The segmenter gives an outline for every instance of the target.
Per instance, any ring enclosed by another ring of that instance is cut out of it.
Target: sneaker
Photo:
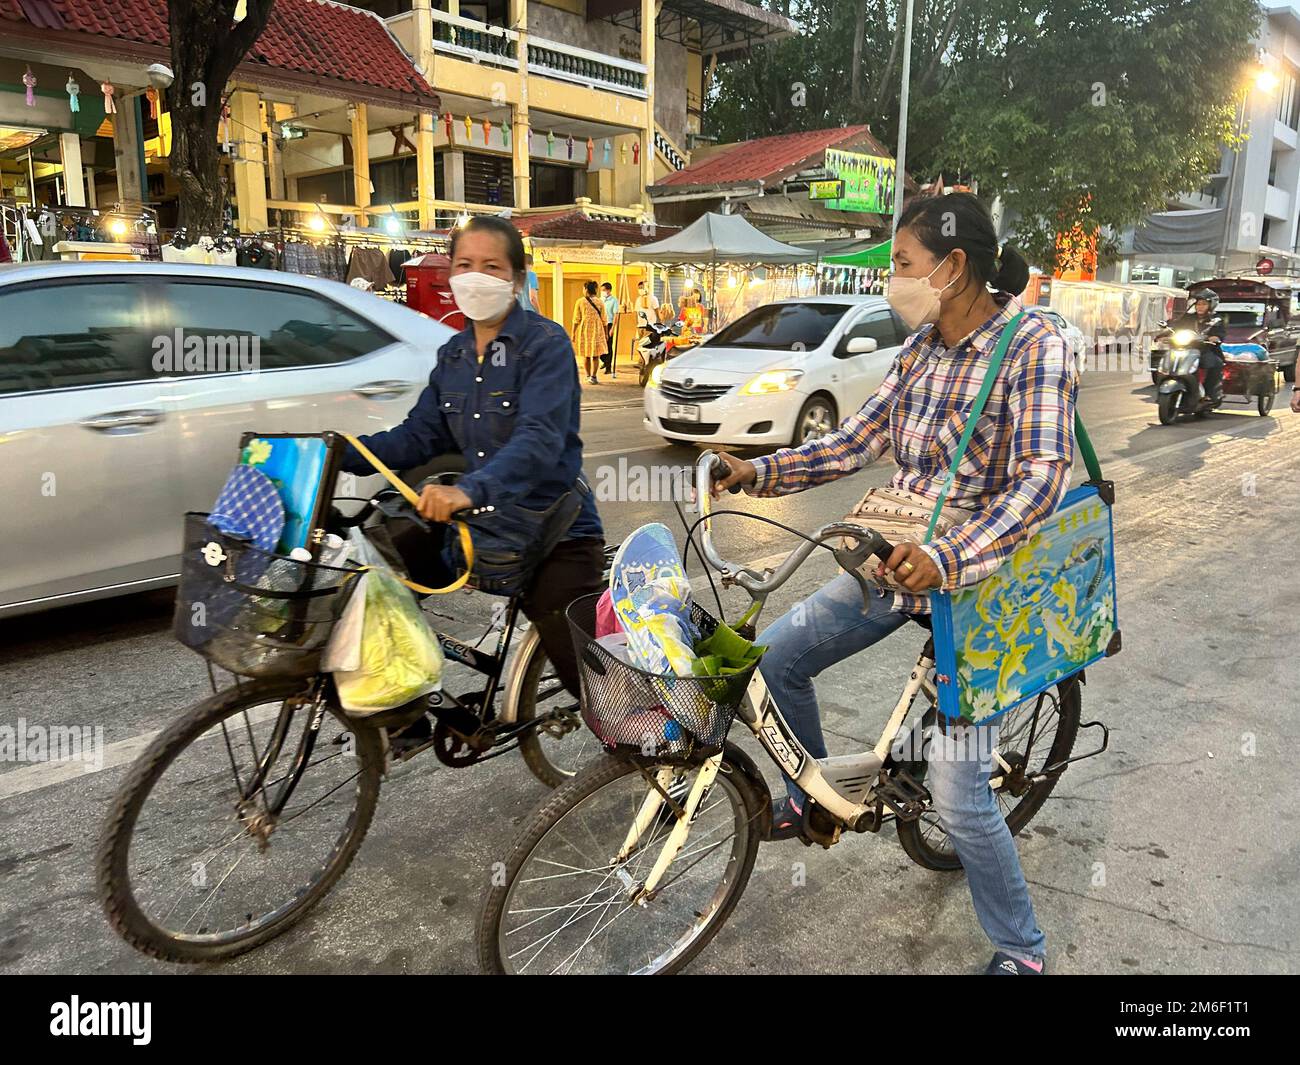
[[[1036,968],[1020,959],[1000,950],[995,953],[984,972],[987,975],[1042,975],[1046,966]]]

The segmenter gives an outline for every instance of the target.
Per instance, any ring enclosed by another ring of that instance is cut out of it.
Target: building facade
[[[422,230],[444,228],[469,213],[577,209],[605,218],[643,220],[653,211],[644,189],[688,162],[715,65],[761,42],[795,32],[789,20],[742,0],[363,0],[347,5],[328,0],[277,0],[266,32],[228,87],[231,195],[237,229],[256,233],[275,221],[320,215],[364,226],[391,215]],[[35,197],[34,183],[63,204],[111,197],[166,205],[175,192],[167,176],[168,122],[147,99],[146,65],[168,60],[166,0],[0,0],[0,168],[8,172],[1,195]],[[114,84],[119,111],[105,116],[100,84]],[[65,78],[81,85],[81,112],[70,112]],[[38,86],[37,107],[26,106],[24,77],[31,69]]]

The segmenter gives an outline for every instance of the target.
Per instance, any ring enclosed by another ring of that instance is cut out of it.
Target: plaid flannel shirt
[[[938,566],[946,590],[974,583],[988,575],[1057,508],[1068,486],[1074,446],[1073,420],[1078,384],[1077,368],[1058,329],[1047,317],[1031,313],[1019,324],[955,477],[946,504],[970,510],[971,517],[922,547]],[[783,449],[754,461],[758,479],[746,491],[761,496],[790,494],[833,480],[873,463],[892,447],[899,468],[889,484],[937,500],[1002,328],[1024,308],[1014,296],[996,294],[999,311],[951,349],[946,346],[936,326],[926,326],[909,337],[877,392],[837,430],[794,449]],[[929,612],[928,596],[897,592],[893,609],[913,613]]]

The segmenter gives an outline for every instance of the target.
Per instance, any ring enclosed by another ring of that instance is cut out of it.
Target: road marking
[[[104,747],[100,764],[92,767],[79,760],[39,763],[0,774],[0,800],[31,792],[134,762],[147,747],[163,730],[157,729],[108,744]],[[279,714],[279,706],[261,706],[248,715],[251,724],[257,724]],[[222,734],[214,728],[199,738],[207,740]]]

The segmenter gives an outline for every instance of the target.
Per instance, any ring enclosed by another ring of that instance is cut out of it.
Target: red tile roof
[[[334,82],[336,91],[344,83],[367,87],[408,103],[417,100],[436,109],[436,95],[380,19],[372,13],[326,0],[275,0],[267,25],[237,72],[256,77],[255,68],[292,75],[298,82],[314,83],[325,89],[324,81]],[[48,40],[50,34],[68,35],[69,44],[80,34],[139,44],[148,49],[169,49],[167,0],[0,0],[0,23],[18,23],[28,33]]]
[[[648,232],[644,231],[641,223],[609,220],[590,217],[578,210],[524,216],[512,220],[521,233],[532,239],[555,239],[577,241],[592,244],[609,244],[636,246],[665,238],[679,231],[679,227],[656,225]]]
[[[674,173],[659,181],[656,185],[705,185],[758,180],[767,182],[788,172],[803,169],[801,165],[821,155],[827,148],[853,144],[865,144],[873,154],[890,155],[871,135],[866,124],[843,127],[806,131],[766,137],[722,147],[699,162]]]

